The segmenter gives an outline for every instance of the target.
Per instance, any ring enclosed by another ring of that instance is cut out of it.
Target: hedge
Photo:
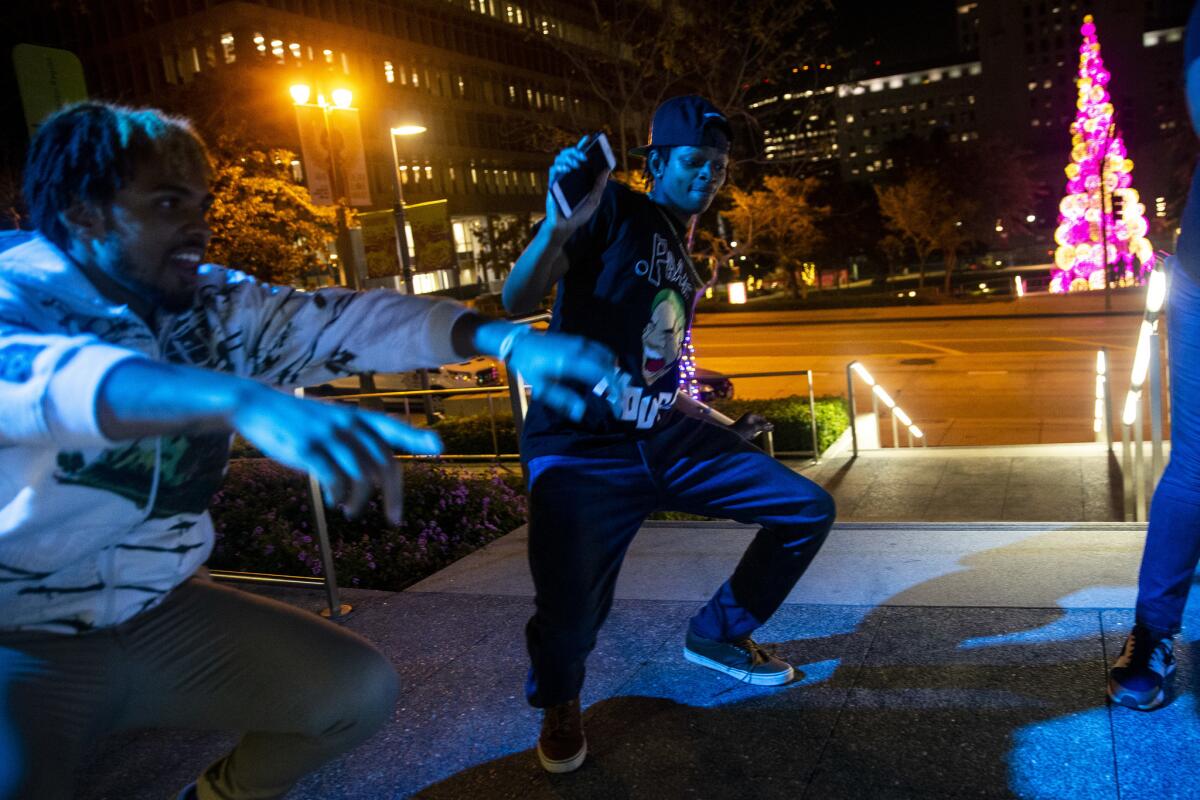
[[[404,522],[392,527],[384,517],[378,496],[372,499],[361,517],[351,521],[333,507],[326,514],[339,582],[344,585],[398,591],[525,523],[528,509],[519,476],[495,471],[465,475],[428,462],[409,462],[404,465],[405,487]],[[211,508],[216,531],[216,547],[209,563],[212,568],[272,573],[320,576],[323,572],[318,543],[314,533],[306,476],[267,459],[232,459],[223,487],[214,497]]]
[[[712,406],[735,420],[748,411],[758,413],[774,423],[774,445],[778,451],[811,451],[811,424],[807,397],[794,395],[784,398],[763,400],[737,399],[713,402]],[[485,415],[450,417],[438,421],[433,428],[442,436],[446,452],[452,454],[494,454],[489,416]],[[816,404],[820,447],[823,451],[838,438],[848,425],[848,416],[844,398],[834,396],[818,398]],[[511,414],[497,414],[496,425],[501,453],[517,453],[517,441]]]
[[[811,415],[807,396],[793,395],[775,399],[735,399],[713,402],[713,407],[735,420],[745,413],[752,412],[763,416],[774,425],[773,440],[776,451],[812,451]],[[849,424],[848,410],[844,398],[837,396],[817,397],[815,404],[818,427],[818,442],[822,453],[845,431]]]

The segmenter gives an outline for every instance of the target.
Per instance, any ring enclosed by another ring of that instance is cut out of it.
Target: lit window
[[[257,51],[261,54],[265,54],[267,49],[264,36],[260,33],[255,33],[253,40],[256,46]]]
[[[384,63],[384,73],[386,82],[390,84],[395,82],[395,74],[392,62],[385,60]]]
[[[330,49],[324,49],[322,52],[326,63],[333,64],[333,51]]]
[[[284,58],[285,52],[282,40],[276,39],[271,41],[271,52],[280,63],[284,63]]]
[[[289,50],[292,56],[297,60],[301,59],[301,47],[299,43],[292,42],[294,43],[289,44]]]

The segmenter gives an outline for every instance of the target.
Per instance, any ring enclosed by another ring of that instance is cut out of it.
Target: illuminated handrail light
[[[911,419],[899,406],[893,407],[893,412],[899,421],[906,427],[912,428],[911,427],[913,423]]]
[[[1138,407],[1140,402],[1140,392],[1131,388],[1127,394],[1122,416],[1122,423],[1127,426],[1132,426],[1136,420]]]
[[[1096,370],[1098,375],[1102,376],[1106,375],[1107,368],[1105,351],[1101,350],[1097,352]]]
[[[912,425],[908,427],[910,432],[914,438],[919,439],[923,438],[924,436],[923,432],[916,425]]]
[[[890,396],[880,385],[875,384],[871,387],[873,392],[888,409],[893,409],[896,405],[894,400]]]
[[[1161,269],[1153,269],[1149,277],[1146,304],[1146,314],[1157,315],[1161,310],[1165,301],[1166,291],[1166,275]]]
[[[859,362],[856,361],[851,364],[851,369],[869,386],[873,387],[877,384],[875,380],[863,365]]]
[[[1147,320],[1142,320],[1134,360],[1132,372],[1132,386],[1136,389],[1140,389],[1144,383],[1148,373],[1151,351],[1151,337],[1154,332],[1154,324]]]

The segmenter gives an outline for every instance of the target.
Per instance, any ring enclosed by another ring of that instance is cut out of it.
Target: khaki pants
[[[67,800],[72,796],[74,768],[86,746],[95,738],[120,729],[154,727],[237,730],[244,733],[233,751],[206,769],[196,782],[200,800],[279,798],[302,776],[369,737],[390,717],[398,694],[398,678],[390,662],[365,640],[318,617],[286,605],[194,578],[177,588],[161,605],[116,627],[76,636],[0,631],[0,666],[9,665],[0,674],[0,728],[7,724],[17,741],[18,799]]]

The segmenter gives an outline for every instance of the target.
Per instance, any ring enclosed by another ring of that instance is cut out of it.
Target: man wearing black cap
[[[598,386],[581,422],[573,422],[539,402],[531,404],[522,437],[522,455],[528,466],[531,498],[529,557],[536,590],[536,611],[526,627],[531,664],[526,690],[530,704],[546,710],[538,748],[539,762],[552,773],[579,768],[586,755],[579,703],[585,660],[610,609],[618,571],[627,547],[649,513],[667,508],[762,526],[734,573],[689,623],[684,658],[755,685],[780,685],[793,679],[793,668],[758,645],[749,635],[773,614],[816,555],[834,520],[834,502],[826,492],[746,442],[755,420],[731,421],[679,391],[679,366],[684,334],[690,325],[695,294],[702,285],[683,243],[689,219],[707,209],[726,178],[731,132],[726,116],[700,96],[667,99],[655,112],[648,146],[631,151],[645,157],[652,187],[646,195],[599,176],[589,197],[567,218],[548,195],[545,217],[505,284],[503,298],[509,312],[528,312],[557,283],[558,289],[551,329],[581,335],[609,346],[632,379],[628,386]],[[560,153],[550,171],[550,182],[584,163],[583,142]],[[620,395],[617,414],[600,395]]]

